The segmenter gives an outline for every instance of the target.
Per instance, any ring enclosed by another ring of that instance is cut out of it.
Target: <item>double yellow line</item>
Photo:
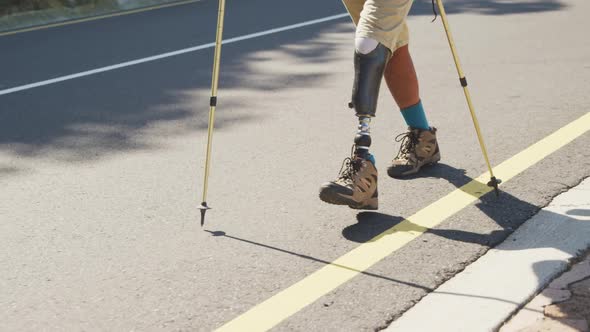
[[[122,11],[108,14],[100,15],[79,19],[70,20],[63,22],[43,25],[26,28],[10,31],[0,33],[0,37],[33,31],[69,25],[103,19],[107,18],[120,16],[127,15],[160,9],[194,3],[202,0],[184,0],[160,5],[156,5],[138,9]]]
[[[368,242],[347,253],[331,263],[258,305],[219,328],[218,331],[267,331],[311,303],[343,284],[418,237],[429,229],[433,228],[492,190],[484,183],[489,176],[487,172],[467,184],[435,202]],[[529,147],[494,168],[495,173],[506,182],[572,141],[590,130],[590,112]]]

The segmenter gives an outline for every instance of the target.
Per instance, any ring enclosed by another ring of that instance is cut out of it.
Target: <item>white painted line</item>
[[[196,51],[214,47],[215,43],[213,42],[188,48],[139,59],[99,68],[59,77],[11,88],[0,90],[0,95],[4,95],[52,84],[83,77],[144,63],[183,54]],[[295,24],[254,33],[224,40],[222,44],[228,44],[255,38],[308,26],[347,17],[347,13],[334,15],[318,19],[303,22]]]
[[[34,26],[27,28],[23,28],[4,32],[0,32],[0,37],[28,32],[69,25],[76,24],[98,20],[115,17],[128,15],[166,8],[195,3],[202,0],[188,0],[186,1],[182,1],[151,6],[145,8],[141,8],[128,10],[124,10],[117,12],[106,14],[77,19],[67,20],[63,22],[53,23],[38,26]]]
[[[551,280],[566,268],[569,260],[590,246],[590,217],[587,212],[590,211],[590,177],[577,187],[555,198],[552,203],[524,224],[501,244],[487,253],[460,273],[423,298],[420,302],[391,324],[387,331],[403,332],[414,331],[495,331],[508,318]],[[575,211],[587,211],[582,214]]]

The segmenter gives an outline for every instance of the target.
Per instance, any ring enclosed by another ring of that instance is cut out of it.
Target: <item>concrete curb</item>
[[[586,254],[585,259],[574,265],[571,269],[560,276],[552,282],[538,295],[527,304],[498,331],[503,332],[561,331],[563,332],[570,331],[588,332],[590,322],[584,316],[583,307],[590,308],[590,287],[585,287],[582,293],[571,290],[578,284],[585,283],[590,285],[590,254]]]
[[[590,245],[590,223],[590,177],[576,187],[558,196],[545,208],[525,223],[501,244],[491,250],[454,277],[429,294],[389,326],[387,331],[470,331],[496,331],[517,311],[557,276],[563,273],[568,267],[570,262],[588,249]],[[562,288],[564,283],[554,282],[545,295],[539,298],[534,304],[541,307],[553,301],[567,299],[569,293]],[[576,326],[584,322],[571,322],[570,326]],[[536,312],[543,314],[542,310]]]

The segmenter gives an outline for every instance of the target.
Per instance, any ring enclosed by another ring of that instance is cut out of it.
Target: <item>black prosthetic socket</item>
[[[372,141],[370,135],[370,125],[371,117],[359,117],[359,124],[357,133],[354,140],[354,155],[360,158],[367,159],[369,155],[369,149]]]
[[[379,43],[374,50],[367,54],[362,54],[355,50],[354,62],[355,74],[353,86],[352,100],[348,107],[354,108],[357,116],[375,116],[380,86],[387,62],[391,56],[391,51],[386,47]]]

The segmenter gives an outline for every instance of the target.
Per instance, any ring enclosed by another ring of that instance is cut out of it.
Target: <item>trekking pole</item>
[[[215,111],[217,103],[217,92],[219,77],[219,73],[221,52],[223,29],[225,2],[225,0],[219,0],[219,4],[217,24],[216,41],[215,47],[213,68],[211,89],[210,106],[208,126],[208,136],[206,157],[203,190],[202,202],[199,208],[201,212],[201,226],[204,226],[205,214],[210,208],[207,204],[207,195],[211,156],[212,146],[212,141],[214,125]]]
[[[469,109],[477,135],[481,149],[491,177],[487,185],[494,188],[496,195],[499,196],[499,191],[498,186],[501,182],[501,180],[495,177],[490,163],[487,151],[476,115],[474,109],[469,91],[467,85],[467,81],[460,64],[455,45],[450,29],[445,10],[443,5],[442,0],[436,0],[437,2],[443,24],[451,50],[460,80],[461,85],[463,88]]]

